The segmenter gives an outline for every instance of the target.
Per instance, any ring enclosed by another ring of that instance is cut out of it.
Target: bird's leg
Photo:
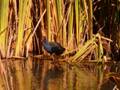
[[[54,54],[52,54],[52,61],[55,66],[56,64],[58,60],[57,61],[57,56]]]
[[[60,56],[54,55],[54,65],[55,67],[59,67],[60,66],[59,59],[58,61],[59,57]]]
[[[55,59],[54,58],[54,54],[50,55],[52,56],[52,63],[54,64]]]

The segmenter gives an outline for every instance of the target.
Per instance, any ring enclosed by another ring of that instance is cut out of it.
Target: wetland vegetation
[[[0,90],[89,90],[113,90],[120,89],[120,0],[0,0]],[[56,55],[48,53],[43,47],[43,36],[50,42],[58,43],[66,49],[61,55]]]

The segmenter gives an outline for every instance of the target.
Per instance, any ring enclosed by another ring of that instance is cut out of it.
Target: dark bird
[[[44,36],[43,39],[43,46],[46,51],[51,54],[60,55],[65,51],[65,48],[60,45],[59,43],[55,42],[48,42],[48,41]]]

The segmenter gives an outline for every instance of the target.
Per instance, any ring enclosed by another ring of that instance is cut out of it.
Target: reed
[[[75,21],[76,27],[76,33],[77,45],[79,41],[79,19],[80,21],[79,16],[79,12],[80,14],[79,9],[79,0],[75,0],[75,19],[76,23]]]
[[[68,38],[69,42],[68,40],[68,46],[70,43],[70,47],[68,48],[73,49],[73,34],[74,36],[73,32],[74,28],[73,30],[73,21],[74,11],[72,10],[74,10],[73,6],[73,2],[71,0],[69,8],[70,10],[68,24]]]
[[[88,24],[88,30],[89,38],[91,39],[93,36],[93,6],[92,8],[93,5],[91,0],[87,1],[89,2],[85,1],[87,2],[87,6],[89,7],[87,11]],[[86,9],[87,9],[87,8],[86,7]]]
[[[54,31],[55,35],[57,35],[57,38],[56,38],[59,42],[63,43],[64,47],[69,48],[68,50],[71,50],[75,48],[76,47],[76,43],[78,44],[82,39],[84,35],[83,34],[85,27],[83,26],[87,24],[86,21],[88,19],[84,18],[90,15],[85,14],[84,11],[84,7],[87,7],[87,4],[83,4],[84,3],[86,3],[82,1],[80,2],[79,0],[75,1],[65,1],[58,0],[53,2],[48,0],[42,2],[41,7],[41,11],[45,10],[44,9],[44,6],[46,6],[46,9],[47,13],[44,17],[41,24],[41,28],[43,28],[43,30],[48,29],[46,30],[48,39],[49,40],[51,41],[54,36],[54,35],[52,32]],[[32,27],[31,29],[32,24],[30,23],[32,23],[30,11],[31,6],[32,2],[30,1],[19,1],[19,5],[18,6],[16,1],[13,1],[15,13],[15,18],[16,22],[15,31],[17,33],[13,33],[17,36],[15,43],[15,55],[18,56],[22,56],[26,53],[28,53],[30,47],[32,42],[32,37],[29,41],[27,40],[30,34]],[[56,6],[56,9],[54,6],[53,9],[51,5]],[[51,9],[55,10],[53,14]],[[92,29],[92,25],[93,24],[89,25]],[[89,20],[91,22],[87,22],[89,23],[93,22]],[[16,8],[19,6],[19,9]],[[57,30],[52,30],[54,29],[58,29]],[[82,4],[85,5],[83,6],[82,7]],[[47,29],[46,26],[43,25],[47,25]],[[9,44],[9,48],[11,47]],[[53,23],[58,22],[55,24]],[[41,14],[43,13],[41,12],[40,12]],[[45,20],[46,18],[47,22]],[[92,16],[91,14],[91,16],[90,19]],[[27,52],[26,50],[27,47]],[[10,52],[9,50],[8,53]],[[27,11],[27,15],[26,13]],[[75,15],[74,13],[75,11]],[[75,26],[74,24],[75,22]],[[51,29],[52,27],[53,29]],[[4,39],[3,41],[5,41]],[[5,46],[4,44],[3,46]],[[13,53],[12,55],[14,55]],[[85,9],[86,11],[86,8]],[[92,14],[92,11],[91,12]],[[24,38],[26,39],[23,39]],[[12,43],[12,40],[11,41]],[[72,47],[69,47],[70,46]]]
[[[0,16],[0,34],[1,32],[0,36],[1,40],[0,41],[0,49],[1,53],[5,58],[7,51],[7,43],[8,39],[7,41],[8,36],[7,32],[8,34],[8,19],[9,5],[9,0],[3,0],[5,1],[0,1],[0,13],[1,11]]]
[[[47,32],[48,38],[48,40],[51,41],[51,19],[50,6],[50,0],[46,0],[46,4],[47,12],[47,28],[48,34]]]
[[[56,5],[57,19],[58,24],[58,28],[57,32],[58,30],[57,36],[60,42],[62,43],[63,41],[62,39],[63,31],[62,27],[63,23],[62,25],[63,18],[63,14],[62,10],[63,12],[62,5],[62,1],[60,0],[56,0]]]
[[[27,2],[26,8],[26,12],[27,14],[25,16],[24,27],[25,25],[24,30],[24,36],[23,45],[24,47],[23,52],[25,53],[22,53],[26,55],[24,56],[28,56],[28,52],[31,51],[32,51],[32,37],[29,38],[29,34],[30,35],[32,31],[32,26],[31,28],[32,24],[31,13],[30,11],[32,6],[32,2],[33,1],[29,0]]]
[[[19,8],[18,17],[19,15],[18,24],[18,33],[17,37],[16,48],[15,55],[18,56],[20,55],[21,56],[23,52],[23,44],[24,30],[24,24],[26,23],[24,23],[26,12],[27,1],[21,0],[19,2]]]
[[[69,59],[73,62],[76,62],[77,58],[78,59],[83,55],[84,55],[85,52],[89,50],[88,48],[90,47],[91,49],[91,45],[93,45],[95,43],[96,39],[96,37],[92,38],[92,39],[87,41],[84,46],[83,45],[82,48],[80,44],[79,49],[77,53],[72,57]],[[85,58],[80,59],[83,60]],[[94,48],[93,47],[93,49],[94,49]]]

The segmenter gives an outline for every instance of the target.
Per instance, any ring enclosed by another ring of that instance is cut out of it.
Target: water
[[[6,70],[4,74],[2,72],[0,75],[1,76],[0,83],[3,85],[0,85],[1,90],[8,90],[6,89],[13,90],[98,90],[102,86],[101,90],[108,90],[104,87],[105,85],[100,84],[103,80],[104,75],[102,69],[103,71],[103,67],[99,66],[97,66],[94,64],[81,64],[73,66],[70,65],[64,62],[58,62],[53,64],[51,60],[37,59],[30,57],[30,58],[24,61],[25,60],[13,60],[6,62],[4,62],[4,66]],[[5,83],[8,82],[8,85]],[[3,77],[6,76],[7,78]],[[112,86],[111,88],[113,88]]]

